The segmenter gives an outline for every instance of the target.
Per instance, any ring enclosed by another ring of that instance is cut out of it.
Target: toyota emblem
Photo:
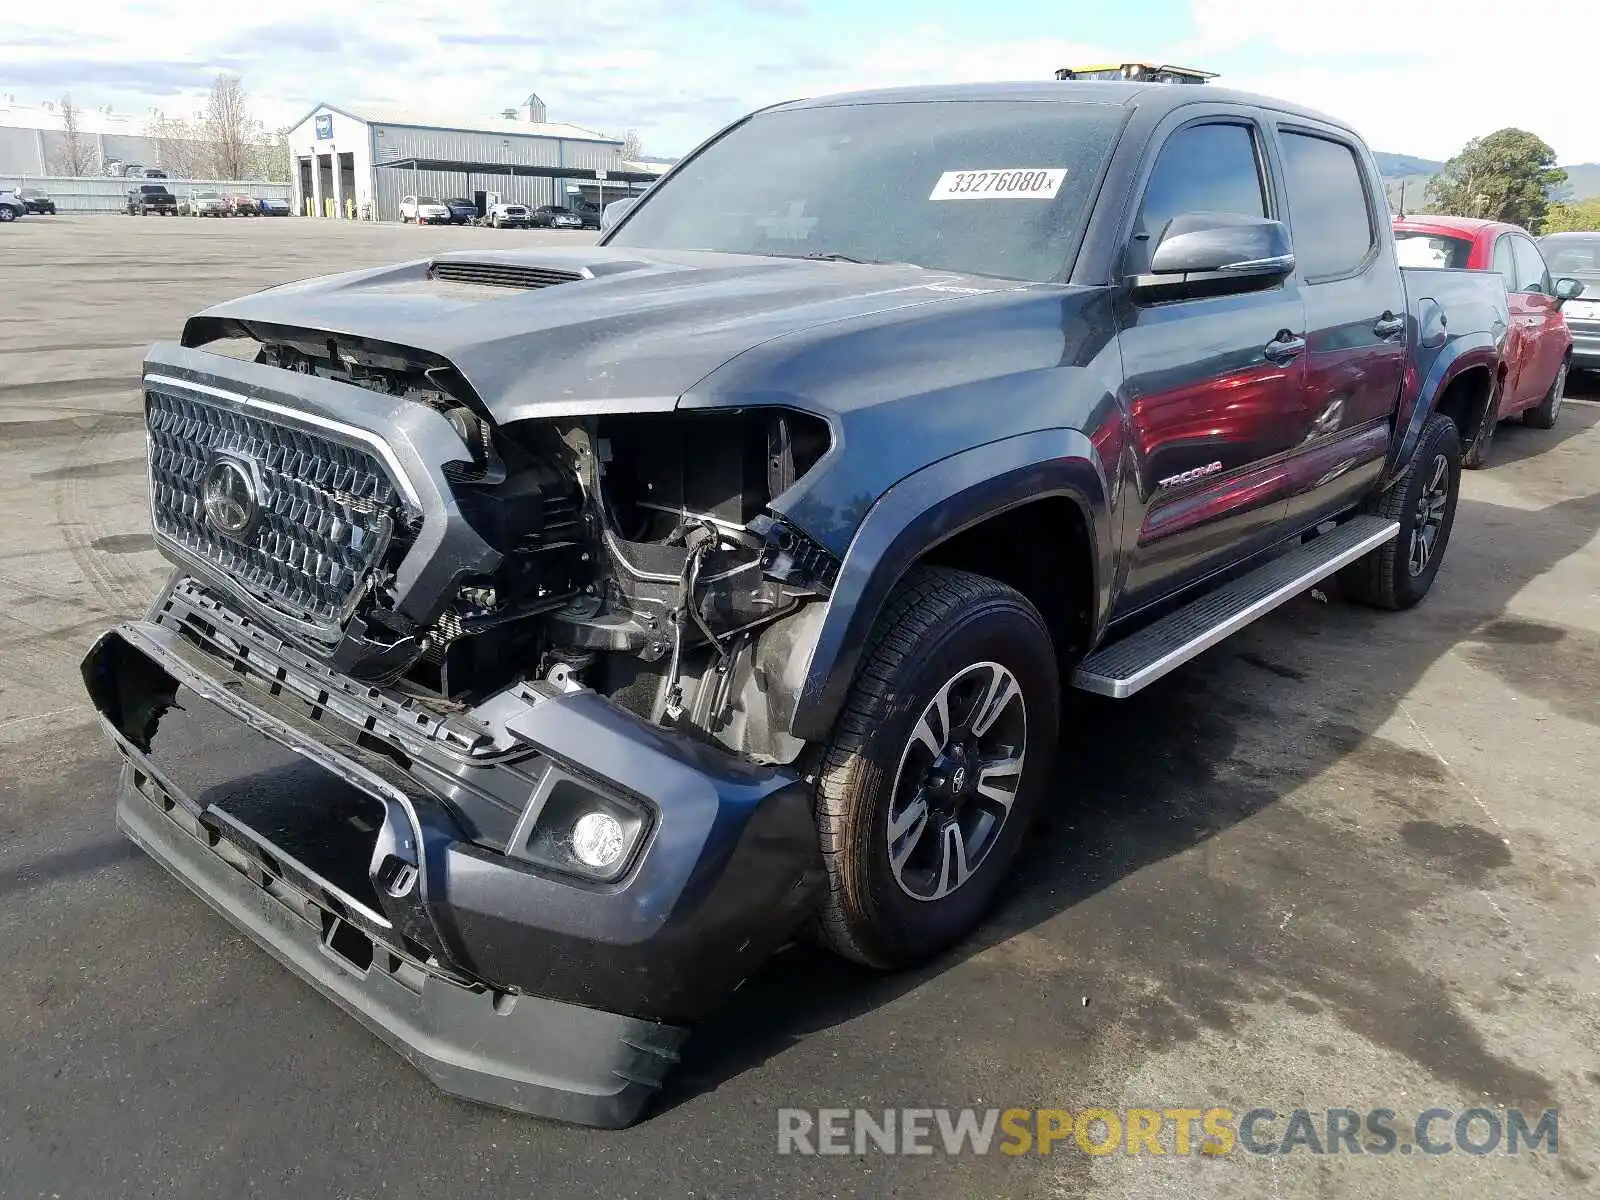
[[[206,471],[203,482],[203,505],[207,524],[217,532],[234,539],[241,539],[252,529],[259,515],[259,503],[251,476],[243,465],[231,459],[219,458]]]

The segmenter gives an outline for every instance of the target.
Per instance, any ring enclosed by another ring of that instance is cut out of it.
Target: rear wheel
[[[877,626],[842,715],[823,754],[816,792],[816,813],[831,892],[813,930],[818,940],[843,956],[877,967],[895,967],[927,958],[968,934],[983,917],[1016,858],[1052,770],[1058,731],[1060,688],[1052,642],[1040,615],[1022,594],[992,579],[950,569],[925,567],[899,585]]]
[[[1558,420],[1568,374],[1569,363],[1563,361],[1551,386],[1539,405],[1525,413],[1523,419],[1526,424],[1534,428],[1547,430],[1553,428]]]
[[[1429,591],[1447,549],[1460,492],[1461,454],[1460,438],[1453,420],[1443,414],[1434,414],[1424,428],[1406,474],[1373,502],[1369,511],[1400,523],[1399,535],[1341,571],[1338,577],[1347,596],[1361,603],[1392,610],[1406,609],[1418,603]]]
[[[1503,383],[1497,382],[1490,397],[1477,435],[1472,444],[1463,448],[1462,465],[1469,469],[1482,469],[1489,465],[1492,446],[1500,423],[1499,408],[1502,399],[1501,390]]]

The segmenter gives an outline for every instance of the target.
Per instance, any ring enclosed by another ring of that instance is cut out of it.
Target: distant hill
[[[1405,210],[1415,212],[1425,204],[1427,182],[1444,166],[1443,162],[1410,155],[1375,151],[1374,155],[1384,180],[1391,207],[1399,211],[1403,185]],[[1582,200],[1600,196],[1600,162],[1564,166],[1569,178],[1566,185],[1556,191],[1555,198],[1566,201]]]

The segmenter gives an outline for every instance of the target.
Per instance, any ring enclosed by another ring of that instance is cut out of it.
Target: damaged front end
[[[213,322],[180,346],[153,347],[145,368],[154,534],[179,569],[146,618],[107,632],[83,664],[88,691],[126,762],[118,823],[159,861],[451,1092],[518,1110],[608,1126],[633,1121],[660,1082],[688,1025],[706,1015],[809,916],[824,884],[792,714],[838,562],[782,516],[778,498],[829,452],[829,425],[793,408],[570,414],[499,424],[447,360],[416,350],[298,328]]]

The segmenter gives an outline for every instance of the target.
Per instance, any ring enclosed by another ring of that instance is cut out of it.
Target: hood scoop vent
[[[507,262],[476,262],[455,260],[435,261],[429,268],[429,278],[447,282],[525,289],[537,289],[584,279],[585,275],[579,272]]]

